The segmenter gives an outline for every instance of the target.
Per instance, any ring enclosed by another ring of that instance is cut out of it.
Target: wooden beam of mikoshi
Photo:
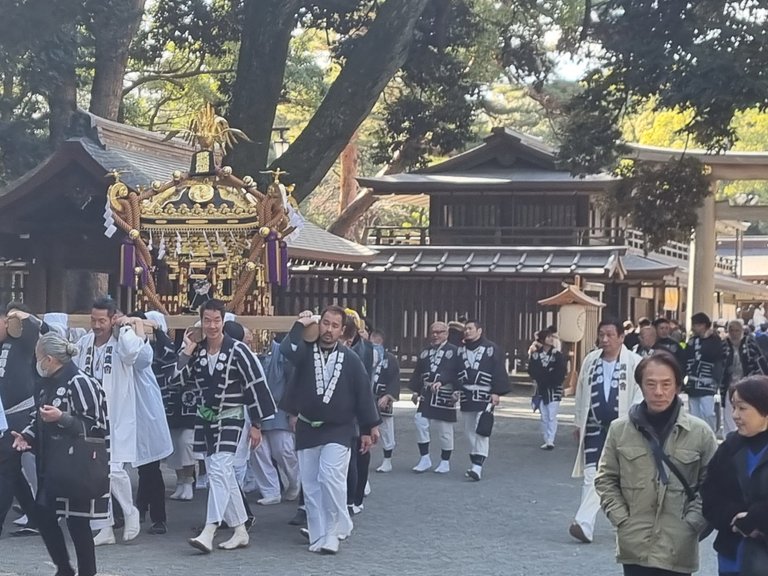
[[[288,332],[291,328],[296,320],[296,316],[237,316],[236,321],[240,324],[254,331]],[[200,318],[194,315],[174,315],[165,317],[169,330],[184,330],[193,326]],[[71,328],[79,328],[90,329],[90,315],[69,315],[68,320],[68,326]]]

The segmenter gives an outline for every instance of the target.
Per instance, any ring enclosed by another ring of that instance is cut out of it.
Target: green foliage
[[[670,241],[687,242],[697,223],[696,209],[700,208],[709,192],[704,166],[697,159],[683,158],[658,166],[627,161],[621,163],[615,172],[620,178],[608,200],[610,209],[618,215],[626,218],[629,226],[643,233],[646,238],[646,251],[654,251]]]

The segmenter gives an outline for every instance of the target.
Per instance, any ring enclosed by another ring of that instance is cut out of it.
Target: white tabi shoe
[[[274,505],[279,504],[281,503],[281,499],[280,495],[275,497],[262,498],[258,500],[257,499],[257,503],[261,505]]]
[[[353,515],[357,515],[361,513],[364,509],[364,505],[362,504],[360,505],[352,505],[352,511]]]
[[[175,490],[169,497],[170,500],[178,500],[183,488],[183,484],[179,483],[177,483],[175,489]]]
[[[450,464],[448,460],[441,460],[440,464],[434,469],[434,473],[445,474],[449,472],[450,472]]]
[[[177,500],[182,501],[189,501],[193,500],[194,494],[194,488],[192,483],[186,483],[182,485],[182,489],[177,499]]]
[[[364,496],[368,496],[370,495],[372,491],[371,486],[369,481],[367,481],[365,486],[364,489]]]
[[[329,534],[325,538],[320,548],[320,552],[324,554],[336,554],[339,549],[339,539],[336,535]]]
[[[134,506],[129,514],[125,514],[125,527],[123,533],[123,541],[127,542],[136,538],[140,532],[140,513]]]
[[[482,477],[482,467],[475,464],[465,473],[466,477],[474,481],[479,481]]]
[[[206,554],[212,553],[213,547],[213,540],[218,527],[217,524],[207,524],[199,535],[195,538],[188,539],[188,542],[192,547]]]
[[[13,521],[13,524],[17,526],[26,526],[28,522],[28,518],[25,514],[19,518]]]
[[[111,545],[116,544],[116,539],[112,527],[108,527],[101,530],[93,538],[94,542],[94,546],[98,546]]]
[[[235,550],[235,549],[247,547],[249,543],[249,535],[243,523],[235,528],[233,536],[228,540],[219,544],[218,548],[225,550]]]
[[[388,473],[392,471],[392,467],[391,460],[390,458],[385,458],[382,463],[376,470],[376,472],[381,473]]]
[[[289,487],[285,492],[283,496],[283,500],[288,501],[296,501],[299,496],[301,488],[300,485],[293,487]]]
[[[421,457],[417,465],[412,468],[413,472],[422,473],[430,469],[432,466],[431,457],[428,455]]]

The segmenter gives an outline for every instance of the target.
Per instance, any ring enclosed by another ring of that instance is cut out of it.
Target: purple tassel
[[[267,276],[267,281],[272,284],[282,286],[286,286],[288,281],[288,268],[287,245],[284,241],[279,240],[276,232],[271,231],[265,240],[265,260]]]
[[[124,287],[133,288],[135,283],[135,275],[134,271],[136,264],[136,260],[135,247],[130,240],[126,240],[121,244],[120,255],[120,269],[119,284]]]

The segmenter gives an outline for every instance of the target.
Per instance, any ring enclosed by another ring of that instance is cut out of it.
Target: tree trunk
[[[146,0],[95,0],[91,3],[92,11],[92,23],[91,27],[95,42],[94,75],[91,91],[90,112],[107,119],[117,121],[122,100],[123,81],[128,60],[130,45],[139,27],[144,10]]]
[[[290,173],[286,180],[296,185],[294,195],[297,200],[303,200],[315,187],[329,170],[360,125],[367,117],[387,84],[406,60],[416,24],[429,0],[387,0],[378,10],[376,17],[364,37],[360,38],[318,109],[306,127],[284,155],[279,158],[279,166]]]
[[[277,106],[281,96],[291,36],[295,26],[296,13],[301,4],[302,0],[250,0],[246,6],[242,29],[236,77],[232,90],[231,104],[227,115],[230,125],[245,132],[254,142],[240,142],[226,158],[226,163],[239,175],[251,175],[256,179],[267,164],[273,125]]]
[[[49,141],[53,149],[65,140],[70,121],[77,108],[77,76],[74,62],[63,65],[57,74],[55,84],[51,87],[48,98],[49,110]]]
[[[356,223],[378,200],[370,188],[362,188],[356,198],[346,206],[342,206],[342,210],[338,218],[328,227],[328,231],[336,235],[349,238]],[[390,163],[382,170],[376,174],[377,177],[404,172],[405,168],[418,154],[418,148],[424,144],[421,140],[413,139],[406,142],[399,151],[395,153]]]
[[[356,179],[358,174],[359,156],[357,142],[357,134],[355,134],[343,151],[340,157],[341,170],[340,185],[340,208],[339,212],[342,213],[351,204],[358,194],[359,186]]]

